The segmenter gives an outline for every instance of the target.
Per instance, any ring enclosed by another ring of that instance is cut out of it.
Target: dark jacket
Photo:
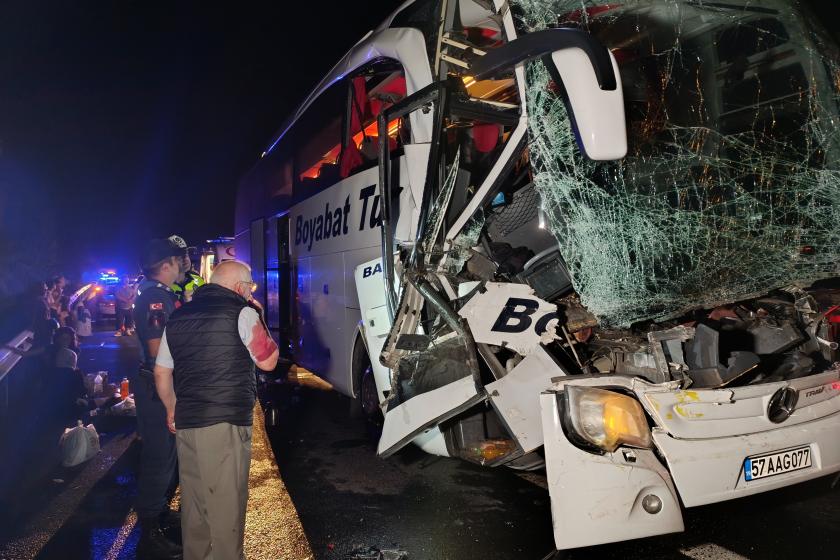
[[[256,397],[255,366],[239,334],[238,325],[239,314],[247,304],[246,300],[234,292],[216,284],[207,284],[196,290],[192,301],[184,305],[172,314],[166,326],[166,338],[174,363],[174,384],[176,396],[175,424],[178,429],[205,427],[224,422],[241,426],[251,426],[253,421],[252,413]]]

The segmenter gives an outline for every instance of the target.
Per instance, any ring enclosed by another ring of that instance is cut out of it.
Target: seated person
[[[41,356],[43,363],[40,382],[47,391],[56,386],[59,397],[58,405],[70,420],[77,415],[75,407],[84,403],[86,409],[90,408],[85,398],[86,394],[82,372],[77,368],[79,351],[78,342],[75,331],[70,327],[60,327],[55,331],[52,342],[49,346],[33,348],[25,352],[10,346],[5,347],[23,357],[30,357]]]

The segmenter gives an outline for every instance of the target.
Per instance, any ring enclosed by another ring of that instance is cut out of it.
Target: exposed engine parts
[[[827,307],[823,312],[812,294],[797,288],[756,299],[694,313],[671,328],[656,330],[654,324],[647,325],[648,332],[644,333],[637,329],[622,331],[596,331],[590,345],[590,367],[600,373],[616,373],[643,377],[652,382],[680,380],[684,387],[717,387],[794,379],[824,368],[838,359],[837,346],[832,329],[832,318],[840,316],[835,302],[840,302],[840,292],[829,289],[814,290]]]

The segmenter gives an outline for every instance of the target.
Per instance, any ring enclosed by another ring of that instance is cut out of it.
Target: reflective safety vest
[[[205,280],[199,275],[193,271],[187,272],[185,282],[178,284],[174,284],[171,291],[175,292],[179,299],[183,303],[189,302],[192,298],[192,295],[196,288],[205,284]]]

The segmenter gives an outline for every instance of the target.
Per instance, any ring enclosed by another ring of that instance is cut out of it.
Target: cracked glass
[[[628,154],[622,161],[596,162],[583,157],[559,92],[541,61],[527,66],[527,107],[529,114],[530,153],[536,191],[583,304],[606,326],[623,327],[642,320],[664,320],[692,309],[745,299],[790,284],[804,285],[840,273],[840,112],[840,69],[837,52],[818,24],[794,2],[775,0],[756,2],[707,2],[700,0],[655,0],[614,3],[559,0],[513,0],[519,33],[570,25],[588,30],[611,50],[619,65],[627,118]]]

